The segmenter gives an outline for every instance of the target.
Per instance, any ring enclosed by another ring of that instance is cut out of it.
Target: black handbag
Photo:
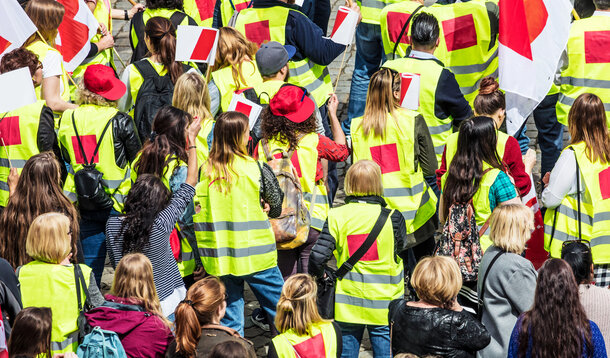
[[[379,235],[392,210],[382,207],[381,212],[371,231],[368,235],[366,239],[353,255],[351,256],[335,271],[328,267],[325,267],[323,277],[317,280],[318,291],[317,294],[317,303],[319,312],[322,317],[326,319],[334,319],[335,294],[336,280],[341,280],[348,272],[352,270],[354,266],[364,255],[368,251]]]
[[[92,331],[92,327],[89,324],[86,318],[85,313],[92,309],[93,307],[89,298],[87,294],[88,290],[86,286],[86,282],[82,271],[79,264],[74,264],[74,271],[78,306],[79,314],[77,320],[77,325],[79,333],[78,338],[79,345],[83,341],[85,336]],[[81,288],[85,299],[83,303],[83,301],[81,298]]]

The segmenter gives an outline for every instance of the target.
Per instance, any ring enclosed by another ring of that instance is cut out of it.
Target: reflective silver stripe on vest
[[[78,331],[76,331],[72,333],[62,342],[51,341],[51,350],[54,351],[62,351],[67,348],[73,344],[78,342]]]
[[[315,204],[328,204],[328,196],[326,195],[324,195],[318,192],[316,196],[316,200]],[[313,195],[310,193],[304,192],[303,195],[304,199],[309,202],[311,202]]]
[[[555,229],[553,236],[553,240],[564,241],[568,241],[578,239],[575,237],[567,234],[567,233],[560,231],[556,228]],[[546,223],[544,227],[545,233],[546,233],[550,234],[549,235],[553,232],[553,227],[550,225],[546,225]]]
[[[77,200],[77,195],[74,193],[70,192],[66,190],[63,190],[64,195],[70,200],[73,202],[76,202]]]
[[[194,255],[193,251],[187,252],[186,252],[183,250],[181,250],[180,259],[184,262],[190,261],[194,259]]]
[[[561,204],[556,209],[556,211],[560,214],[567,216],[567,217],[572,219],[578,221],[578,210],[574,209],[571,208],[565,205]],[[580,213],[581,221],[581,222],[591,226],[593,222],[593,218],[581,210],[581,215]]]
[[[122,179],[116,180],[112,180],[102,179],[101,181],[103,186],[110,189],[115,189],[119,187],[120,185],[124,180]]]
[[[379,9],[383,9],[386,5],[386,3],[382,1],[376,0],[362,0],[362,7],[366,7]]]
[[[387,309],[391,300],[373,300],[362,298],[350,296],[342,294],[336,293],[335,296],[335,302],[337,303],[350,305],[364,308],[373,309]]]
[[[434,135],[444,133],[451,130],[452,128],[452,123],[450,122],[448,123],[436,126],[428,126],[429,133],[432,135]]]
[[[605,221],[609,221],[610,219],[610,212],[598,212],[600,213],[596,213],[593,220],[593,224],[599,223]]]
[[[457,66],[452,66],[448,67],[453,73],[457,75],[479,73],[485,71],[497,56],[498,54],[498,49],[497,49],[486,62],[481,64],[477,64]]]
[[[12,168],[11,167],[12,164],[12,167],[22,169],[27,161],[28,160],[13,159],[9,161],[7,158],[0,158],[0,167]]]
[[[271,227],[269,220],[263,220],[261,221],[232,222],[230,221],[222,221],[210,223],[194,223],[194,227],[195,231],[224,231],[222,230],[231,231],[239,231],[258,230],[267,229]]]
[[[308,91],[310,93],[312,93],[320,87],[325,84],[324,79],[325,77],[329,75],[328,69],[325,67],[321,75],[312,82],[311,83],[304,86]]]
[[[272,252],[276,250],[276,246],[275,241],[274,243],[258,246],[242,248],[231,248],[227,247],[219,248],[199,248],[199,252],[201,257],[213,257],[217,258],[222,257],[232,257],[236,258],[253,256],[258,255],[266,254]]]
[[[324,224],[325,224],[325,220],[320,219],[315,217],[312,217],[311,220],[311,226],[316,227],[323,228]]]
[[[569,77],[561,77],[561,84],[572,85],[572,86],[583,87],[597,88],[610,89],[610,80],[601,80],[581,78]]]
[[[123,204],[126,198],[126,195],[121,194],[117,193],[113,193],[115,194],[112,194],[113,198],[119,203]]]
[[[467,95],[473,93],[477,90],[478,90],[482,78],[480,78],[473,86],[465,87],[460,87],[460,91],[461,91],[463,95]],[[488,75],[493,77],[496,78],[498,77],[498,70],[496,69],[492,74]]]
[[[402,269],[399,274],[395,276],[388,275],[368,274],[364,274],[352,271],[348,272],[343,279],[358,282],[369,284],[388,284],[397,285],[401,283],[404,277],[404,272]]]
[[[606,235],[604,236],[602,236],[594,238],[590,241],[590,246],[593,247],[599,245],[610,245],[610,236]]]
[[[408,211],[402,211],[401,213],[403,216],[405,220],[414,220],[416,216],[417,212],[417,210],[410,210]]]
[[[7,183],[8,182],[0,181],[0,190],[7,191],[9,191],[9,187]]]
[[[558,102],[568,106],[572,106],[575,100],[574,98],[569,97],[562,93],[560,93],[558,100]],[[604,103],[604,107],[605,111],[610,111],[610,103]]]
[[[411,188],[388,188],[384,189],[384,197],[407,197],[414,196],[424,191],[424,182],[418,184]]]
[[[297,67],[291,68],[289,68],[289,72],[290,76],[299,76],[304,74],[313,68],[314,64],[310,61],[306,61],[305,63]]]
[[[445,146],[445,144],[443,144],[439,146],[435,146],[434,150],[435,152],[435,154],[440,155],[444,152]]]

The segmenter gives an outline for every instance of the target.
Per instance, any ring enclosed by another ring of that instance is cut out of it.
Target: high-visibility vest
[[[490,218],[492,212],[489,197],[490,190],[501,170],[495,168],[491,168],[487,163],[483,163],[483,170],[491,169],[484,174],[479,184],[479,187],[472,199],[472,203],[475,211],[475,220],[477,224],[477,229],[480,230]],[[488,226],[484,233],[480,237],[480,243],[482,251],[484,251],[493,244],[489,236],[490,230],[490,226]],[[442,176],[442,187],[444,188],[448,172]],[[451,203],[445,203],[445,205],[451,205]]]
[[[459,133],[457,132],[451,134],[448,139],[445,149],[445,153],[446,169],[448,170],[450,164],[457,150],[457,145]],[[505,151],[507,142],[510,136],[505,133],[500,131],[496,131],[497,135],[497,139],[496,150],[501,161],[504,156]]]
[[[245,83],[241,83],[241,79],[239,79],[239,87],[237,86],[233,77],[232,66],[225,67],[212,72],[212,78],[217,86],[221,96],[221,109],[226,112],[228,108],[234,93],[239,93],[241,90],[252,87],[257,84],[263,82],[263,80],[256,65],[255,61],[243,61],[241,67],[241,72]]]
[[[442,64],[433,59],[421,59],[408,57],[399,59],[388,61],[383,64],[383,68],[390,68],[402,73],[412,73],[420,75],[419,106],[418,112],[423,115],[432,139],[437,160],[440,164],[445,144],[452,131],[452,126],[453,118],[450,116],[446,118],[440,118],[435,115],[436,92],[437,86],[442,72],[444,68]]]
[[[77,320],[79,315],[76,291],[81,290],[81,301],[83,305],[88,292],[83,292],[82,287],[76,285],[73,265],[68,266],[46,263],[39,261],[33,261],[19,268],[18,276],[23,307],[51,307],[52,315],[51,348],[52,354],[68,352],[76,352],[78,345],[78,332]],[[88,266],[80,264],[87,288],[89,285],[91,270]]]
[[[286,82],[278,80],[269,80],[255,85],[254,84],[253,88],[255,92],[259,99],[260,104],[264,105],[265,104],[269,104],[271,100],[279,90],[282,86],[286,84]]]
[[[252,6],[252,0],[216,0],[221,1],[220,6],[221,18],[223,26],[229,26],[229,22],[236,11],[239,13],[243,10]]]
[[[203,172],[197,185],[194,201],[195,207],[200,206],[200,211],[193,216],[198,247],[203,266],[209,274],[217,276],[233,275],[242,276],[252,274],[277,266],[277,253],[275,239],[267,214],[263,211],[260,201],[260,188],[261,170],[258,163],[254,159],[234,156],[232,167],[235,172],[229,192],[224,193],[219,191],[216,185]]]
[[[610,199],[610,190],[607,179],[610,174],[610,163],[593,162],[586,156],[586,145],[583,141],[569,146],[565,150],[574,150],[575,157],[581,172],[576,174],[581,176],[580,188],[584,189],[584,193],[578,194],[566,195],[559,206],[554,209],[547,209],[544,220],[545,226],[545,249],[550,253],[551,257],[560,258],[562,245],[565,241],[582,239],[589,241],[594,264],[610,264]],[[580,225],[581,235],[579,235],[578,210],[578,195],[580,195]]]
[[[316,176],[318,156],[317,146],[319,141],[319,137],[317,133],[309,133],[301,138],[296,149],[292,155],[291,161],[297,172],[303,192],[304,201],[309,211],[315,192],[315,198],[314,209],[311,218],[311,227],[321,231],[328,215],[329,207],[329,203],[326,186],[320,181],[316,183]],[[270,152],[278,158],[281,156],[281,150],[288,152],[289,145],[276,139],[270,139],[268,142]],[[261,142],[258,146],[259,150],[259,158],[266,160],[262,144]]]
[[[28,159],[37,154],[40,153],[37,142],[37,135],[42,111],[45,105],[44,101],[40,100],[36,102],[5,113],[0,113],[0,136],[3,141],[0,145],[4,145],[6,149],[0,150],[0,206],[6,206],[9,198],[8,178],[11,165],[16,168],[20,174]]]
[[[439,37],[440,42],[434,54],[445,66],[453,72],[462,93],[471,106],[478,92],[480,80],[487,76],[498,77],[498,43],[491,35],[489,16],[484,2],[474,0],[444,5],[436,4],[417,11],[430,13],[436,17],[439,23],[440,32]],[[394,57],[392,53],[404,23],[420,4],[414,1],[401,1],[383,9],[380,20],[382,40],[387,59],[391,59],[405,56],[407,50],[409,34],[406,30],[401,38]]]
[[[184,0],[183,6],[184,8],[184,12],[191,17],[197,22],[198,26],[208,27],[212,27],[213,19],[213,15],[215,6],[215,2],[221,0]]]
[[[36,41],[26,47],[26,49],[32,52],[37,55],[40,62],[42,63],[46,57],[49,51],[60,53],[58,50],[48,45],[41,41]],[[69,102],[70,100],[70,93],[68,75],[65,70],[62,61],[61,66],[62,74],[60,78],[62,89],[60,96],[64,101]],[[42,100],[42,86],[37,86],[35,90],[36,95],[39,100]]]
[[[425,181],[421,169],[414,167],[414,149],[415,145],[414,130],[417,112],[400,108],[394,111],[394,119],[388,114],[383,137],[376,137],[372,131],[365,137],[362,127],[363,117],[353,118],[351,127],[354,162],[364,159],[372,160],[379,164],[381,168],[384,191],[384,197],[389,205],[402,213],[406,223],[407,233],[413,233],[433,216],[436,211],[437,197]]]
[[[197,152],[198,164],[200,166],[208,160],[210,148],[208,144],[208,138],[214,127],[215,123],[214,118],[208,118],[202,122],[202,127],[196,139]]]
[[[249,40],[259,45],[267,41],[277,41],[283,45],[286,44],[286,23],[290,12],[296,10],[281,6],[273,6],[262,8],[248,8],[241,11],[240,12],[235,25],[235,29],[242,33]],[[329,72],[326,66],[319,65],[307,58],[297,61],[289,61],[289,77],[287,82],[306,88],[308,92],[312,95],[318,107],[323,106],[328,98],[328,94],[334,92]]]
[[[594,16],[576,21],[572,24],[567,45],[568,67],[561,72],[561,82],[560,93],[556,107],[558,122],[568,126],[568,114],[571,107],[578,96],[584,93],[592,93],[598,96],[604,104],[608,123],[610,123],[610,52],[608,46],[610,39],[610,17],[602,15],[594,15]]]
[[[380,16],[383,9],[390,4],[396,3],[401,0],[357,0],[358,5],[360,9],[362,16],[362,22],[370,24],[379,25],[380,23]]]
[[[309,335],[300,336],[292,329],[280,334],[272,339],[273,345],[274,346],[278,357],[287,358],[309,357],[326,358],[335,358],[337,355],[337,336],[332,322],[321,321],[323,322],[312,323],[309,328],[311,330]],[[299,356],[296,355],[298,352]]]
[[[58,139],[60,144],[67,152],[69,156],[70,168],[63,187],[64,193],[72,202],[76,202],[77,198],[74,177],[74,173],[82,169],[84,162],[72,120],[73,112],[75,122],[78,127],[78,133],[81,139],[84,151],[87,156],[86,161],[90,161],[96,146],[106,124],[114,118],[119,111],[115,108],[87,104],[77,108],[64,111],[59,122]],[[127,164],[123,169],[116,164],[114,145],[113,123],[111,123],[105,133],[96,156],[93,161],[96,165],[96,169],[103,173],[102,184],[105,190],[112,198],[115,210],[122,211],[123,203],[128,191],[121,188],[121,184],[130,176],[130,168]]]
[[[176,9],[159,8],[153,9],[148,8],[143,11],[142,17],[144,26],[150,18],[155,17],[162,17],[171,20],[172,15],[177,12],[181,12],[180,10]],[[139,42],[139,40],[133,25],[133,19],[130,25],[130,37],[132,48],[134,52]],[[190,25],[189,22],[194,23],[188,20],[192,19],[188,16],[185,16],[181,23],[178,25]],[[144,33],[141,34],[143,40]]]
[[[388,304],[394,299],[404,297],[404,273],[402,259],[394,254],[395,250],[395,242],[392,221],[389,216],[376,240],[367,252],[341,280],[337,280],[335,295],[335,321],[359,324],[382,325],[388,325]],[[330,233],[336,240],[336,247],[333,253],[339,267],[360,247],[372,229],[381,212],[381,206],[362,202],[351,202],[343,206],[331,209],[328,218],[328,228]]]

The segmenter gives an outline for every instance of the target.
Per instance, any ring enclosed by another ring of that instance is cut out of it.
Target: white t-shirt
[[[43,79],[55,76],[60,76],[63,74],[62,69],[62,57],[60,53],[56,51],[49,50],[46,55],[42,62],[43,67],[42,71]],[[60,79],[60,93],[63,93],[63,83]]]

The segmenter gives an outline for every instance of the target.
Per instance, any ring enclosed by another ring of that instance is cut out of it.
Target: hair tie
[[[193,302],[190,300],[184,299],[186,300],[183,300],[179,303],[184,303],[189,305],[189,306],[193,307]]]
[[[154,131],[152,131],[150,136],[150,140],[152,141],[156,140],[154,139],[159,135]]]

